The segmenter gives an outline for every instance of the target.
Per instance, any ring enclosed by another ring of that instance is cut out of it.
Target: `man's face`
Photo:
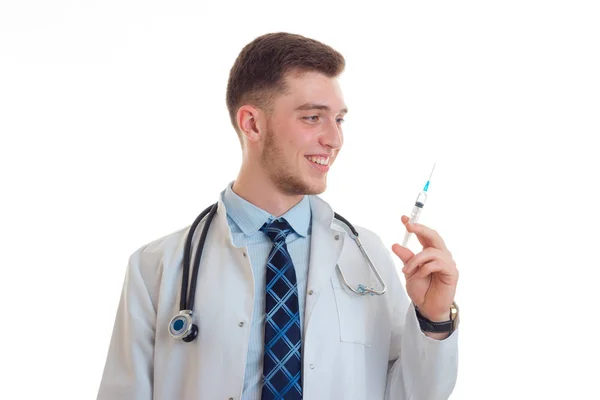
[[[282,192],[290,195],[319,194],[325,191],[327,173],[343,144],[342,127],[343,117],[347,111],[337,79],[328,77],[319,73],[310,72],[302,75],[289,74],[286,80],[288,89],[286,93],[278,96],[274,102],[271,117],[267,122],[265,140],[261,157],[261,164],[273,182]]]

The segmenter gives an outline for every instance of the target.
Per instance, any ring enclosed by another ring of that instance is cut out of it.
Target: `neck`
[[[236,194],[252,204],[268,212],[277,218],[284,214],[302,200],[303,195],[291,195],[283,193],[271,180],[266,177],[259,179],[251,176],[242,169],[239,173],[233,185],[232,189]]]

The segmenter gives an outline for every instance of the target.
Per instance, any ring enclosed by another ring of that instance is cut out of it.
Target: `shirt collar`
[[[276,219],[273,215],[249,202],[241,197],[232,190],[233,181],[227,187],[223,195],[223,201],[228,215],[246,236],[250,236],[259,230],[264,224]],[[301,201],[280,217],[287,219],[286,220],[297,234],[303,237],[307,236],[311,219],[311,211],[310,202],[308,196],[304,196]]]

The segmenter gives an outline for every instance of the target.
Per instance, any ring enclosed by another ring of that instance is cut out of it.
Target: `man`
[[[365,228],[356,228],[364,246],[388,288],[383,295],[360,295],[349,290],[341,276],[354,287],[359,283],[378,289],[376,278],[344,223],[335,217],[332,208],[316,195],[325,191],[327,174],[343,145],[342,122],[347,111],[337,79],[345,67],[344,57],[327,45],[298,35],[279,33],[261,36],[243,48],[231,70],[227,90],[227,107],[243,148],[243,162],[237,178],[221,194],[205,242],[193,296],[195,301],[191,316],[197,330],[185,331],[186,341],[171,337],[187,324],[172,317],[178,314],[185,244],[189,227],[145,245],[131,255],[98,398],[103,400],[132,399],[172,400],[177,399],[447,399],[454,387],[457,373],[457,321],[451,312],[459,273],[441,237],[435,231],[402,218],[407,230],[416,234],[424,250],[416,255],[395,243],[392,250],[404,263],[406,290],[402,287],[392,259],[379,237]],[[192,236],[196,249],[206,217]]]

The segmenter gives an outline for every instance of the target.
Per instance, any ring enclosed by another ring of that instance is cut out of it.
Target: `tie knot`
[[[270,223],[266,223],[261,227],[261,231],[265,233],[273,242],[284,242],[287,235],[293,231],[293,229],[290,225],[284,218],[280,218],[275,220]]]

